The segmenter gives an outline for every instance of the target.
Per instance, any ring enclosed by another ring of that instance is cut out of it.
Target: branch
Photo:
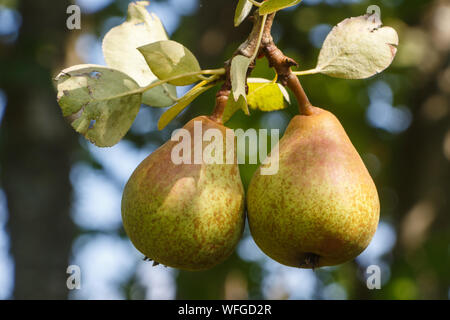
[[[271,30],[275,14],[274,13],[268,16],[264,30],[261,46],[261,53],[265,55],[269,62],[269,66],[274,68],[282,85],[288,87],[295,95],[299,105],[299,112],[303,115],[311,115],[313,107],[308,98],[297,76],[292,72],[291,67],[294,66],[298,66],[296,61],[286,56],[275,44],[271,34]]]
[[[259,16],[259,10],[256,10],[254,14],[251,18],[254,22],[253,28],[249,36],[245,42],[241,44],[233,55],[233,57],[237,55],[242,55],[246,57],[250,58],[255,55],[255,51],[259,48],[261,34],[262,24],[266,22],[266,16]],[[265,28],[262,35],[264,37]]]
[[[231,58],[225,62],[224,66],[225,70],[225,81],[223,85],[216,95],[216,104],[213,112],[210,118],[215,121],[221,123],[223,114],[227,105],[228,99],[232,89],[230,72],[231,68],[231,62],[234,57],[238,55],[242,55],[246,57],[255,59],[257,56],[257,51],[260,51],[261,35],[261,30],[266,20],[266,16],[260,16],[258,10],[256,10],[252,18],[254,22],[253,29],[245,42],[243,42],[233,54]],[[246,76],[249,77],[255,66],[254,61],[251,62]]]
[[[246,41],[240,45],[238,49],[233,54],[231,59],[225,62],[225,82],[219,91],[216,96],[216,104],[213,112],[210,118],[215,121],[221,123],[223,114],[225,110],[231,90],[232,90],[230,70],[232,60],[235,56],[240,55],[253,59],[264,56],[268,59],[269,66],[274,68],[282,85],[287,87],[295,94],[299,107],[299,113],[303,115],[311,115],[313,112],[313,107],[308,98],[298,78],[291,70],[291,66],[298,66],[297,62],[291,58],[287,57],[275,44],[271,35],[271,31],[275,15],[275,13],[265,16],[260,16],[258,10],[256,10],[253,17],[254,25],[252,30]],[[247,78],[251,73],[255,66],[255,61],[252,61],[247,73]]]

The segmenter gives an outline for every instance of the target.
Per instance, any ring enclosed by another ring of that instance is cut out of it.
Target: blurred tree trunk
[[[74,136],[63,119],[56,102],[56,93],[52,85],[53,68],[60,65],[64,57],[64,40],[68,31],[66,27],[66,8],[70,5],[69,1],[21,1],[20,11],[23,22],[17,42],[0,48],[0,86],[6,93],[8,102],[1,130],[0,158],[1,170],[1,183],[7,197],[9,213],[9,229],[11,241],[11,251],[15,264],[15,284],[13,297],[17,299],[67,299],[66,274],[75,229],[70,216],[70,208],[72,187],[69,178],[71,163],[71,152],[75,145]]]

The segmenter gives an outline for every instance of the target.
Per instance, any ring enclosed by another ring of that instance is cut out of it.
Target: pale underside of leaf
[[[284,87],[280,84],[266,79],[256,78],[249,78],[248,80],[249,92],[247,96],[248,105],[253,109],[258,109],[267,112],[279,110],[283,109],[287,107],[287,103],[290,103],[290,98],[288,93]]]
[[[163,113],[158,122],[158,130],[162,130],[179,114],[190,104],[198,97],[209,89],[213,87],[213,85],[206,85],[208,86],[194,88],[190,91],[183,97],[176,104],[170,108],[164,113]]]
[[[267,0],[262,3],[262,4],[259,10],[260,15],[264,15],[273,13],[282,9],[296,5],[302,1],[303,0]]]
[[[243,110],[245,114],[249,115],[246,94],[246,86],[247,72],[252,59],[241,55],[238,55],[233,58],[231,65],[231,74],[232,94],[229,99],[237,103],[242,110]]]
[[[109,147],[114,145],[122,139],[130,128],[139,111],[142,97],[138,90],[139,86],[132,78],[118,70],[102,66],[90,65],[79,65],[64,70],[57,76],[58,102],[64,115],[76,131],[83,135],[91,142],[100,147]]]
[[[382,27],[382,23],[376,15],[367,15],[358,17],[346,19],[334,27],[324,42],[323,47],[320,53],[317,66],[316,71],[330,76],[347,79],[362,79],[370,77],[385,70],[392,62],[396,54],[399,41],[397,33],[393,28],[387,27]]]
[[[154,74],[161,80],[165,80],[188,73],[199,72],[201,69],[198,61],[191,51],[179,43],[171,40],[165,40],[152,43],[138,48],[144,57],[148,65]],[[189,85],[200,80],[200,76],[187,76],[168,82],[174,85],[181,86]]]
[[[240,25],[248,16],[250,13],[253,6],[253,5],[250,1],[246,0],[239,0],[235,13],[234,22],[234,26],[236,27]]]
[[[136,48],[154,42],[168,39],[167,33],[158,17],[154,13],[149,13],[145,7],[149,2],[144,1],[130,4],[128,10],[128,16],[126,21],[120,25],[110,30],[105,36],[103,40],[103,52],[107,65],[111,67],[119,70],[131,76],[142,88],[159,80],[151,71],[144,58]],[[177,96],[176,89],[173,85],[168,84],[164,84],[147,91],[143,95],[143,103],[153,107],[167,107],[174,103]]]

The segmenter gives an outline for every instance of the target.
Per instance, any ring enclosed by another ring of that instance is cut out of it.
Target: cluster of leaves
[[[181,44],[169,39],[159,18],[146,10],[147,0],[129,4],[127,20],[107,33],[103,41],[103,52],[108,66],[80,65],[63,70],[57,77],[58,101],[64,115],[70,122],[73,128],[97,146],[104,147],[112,146],[121,140],[129,130],[137,115],[142,104],[154,107],[171,107],[161,116],[157,128],[162,129],[200,95],[224,79],[226,69],[203,70],[193,53]],[[359,17],[347,19],[336,26],[329,34],[320,53],[317,67],[312,70],[294,72],[298,75],[321,73],[331,76],[349,79],[357,79],[366,78],[382,71],[390,65],[395,55],[398,36],[394,29],[382,26],[380,18],[375,15],[367,15]],[[249,115],[249,108],[271,111],[285,108],[290,101],[287,91],[274,79],[247,78],[247,72],[250,65],[256,58],[258,46],[252,56],[237,55],[232,59],[230,72],[232,89],[222,120],[226,123],[238,109]],[[251,0],[239,0],[236,10],[235,25],[238,26],[251,12],[254,5],[265,22],[268,14],[298,4],[302,0],[267,0],[261,3]],[[194,85],[184,97],[177,98],[176,86]],[[262,35],[261,28],[259,43]]]

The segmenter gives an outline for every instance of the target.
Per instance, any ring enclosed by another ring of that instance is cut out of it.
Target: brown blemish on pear
[[[125,230],[135,247],[147,257],[164,265],[185,270],[201,270],[208,269],[224,261],[234,250],[242,234],[244,226],[244,192],[236,160],[234,164],[185,164],[175,165],[171,158],[172,148],[179,142],[169,141],[143,161],[133,173],[124,190],[122,202],[122,217]],[[183,127],[191,133],[191,159],[194,160],[194,121],[201,121],[203,134],[210,128],[220,129],[224,138],[224,158],[225,160],[226,128],[206,117],[197,117]],[[203,142],[203,149],[210,143]]]
[[[247,203],[249,224],[252,235],[259,247],[273,259],[285,265],[304,268],[311,268],[336,265],[354,259],[367,247],[377,228],[379,217],[379,200],[375,185],[359,155],[336,117],[329,112],[318,108],[313,108],[312,116],[295,116],[290,123],[283,138],[279,141],[279,171],[276,175],[262,176],[259,168],[251,180],[247,195]]]

